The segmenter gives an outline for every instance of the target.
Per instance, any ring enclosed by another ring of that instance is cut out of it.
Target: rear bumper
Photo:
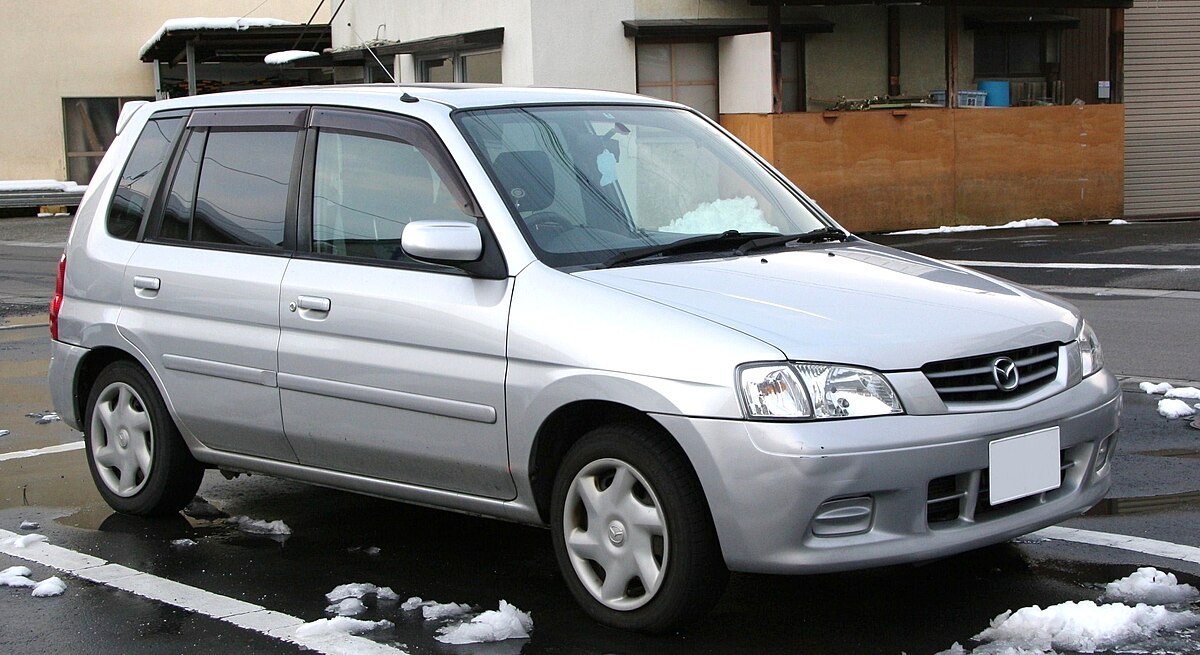
[[[776,573],[828,572],[936,558],[1007,540],[1079,514],[1103,498],[1111,483],[1111,464],[1096,460],[1100,443],[1117,432],[1121,400],[1117,380],[1104,371],[1065,391],[1021,410],[926,416],[893,416],[852,420],[799,423],[770,423],[655,416],[680,441],[696,468],[710,504],[727,565],[737,571]],[[1052,427],[1059,428],[1063,472],[1057,489],[991,507],[985,498],[990,441]],[[935,502],[949,494],[954,499]]]
[[[78,404],[76,400],[78,370],[83,359],[90,350],[52,339],[51,344],[51,356],[48,377],[48,382],[53,406],[63,422],[74,429],[82,431],[81,422],[77,410]]]

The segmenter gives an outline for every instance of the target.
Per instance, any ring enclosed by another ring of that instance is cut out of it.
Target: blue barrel
[[[982,80],[978,82],[978,89],[987,92],[985,106],[992,107],[1006,107],[1010,106],[1010,85],[1008,81],[1004,80]]]

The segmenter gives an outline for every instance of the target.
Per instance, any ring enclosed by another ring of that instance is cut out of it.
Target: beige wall
[[[824,104],[812,102],[812,99],[865,98],[886,94],[888,89],[887,71],[887,14],[884,8],[871,6],[837,8],[824,8],[817,15],[835,23],[834,32],[808,35],[806,50],[806,80],[810,111],[824,109]]]
[[[66,175],[62,97],[154,96],[152,65],[139,62],[139,50],[167,18],[199,16],[240,16],[254,5],[243,0],[178,0],[166,3],[160,0],[42,0],[32,3],[11,0],[0,2],[0,25],[4,25],[4,37],[0,41],[0,89],[4,90],[4,102],[0,103],[0,180],[41,179],[63,179]],[[271,17],[300,22],[307,20],[316,4],[309,0],[267,0],[251,17]],[[328,20],[327,8],[316,20]]]

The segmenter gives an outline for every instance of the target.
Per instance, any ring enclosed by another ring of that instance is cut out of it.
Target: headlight
[[[1087,377],[1101,370],[1103,366],[1101,345],[1095,333],[1085,321],[1081,321],[1079,332],[1076,338],[1081,358],[1081,367],[1082,377]]]
[[[861,417],[903,413],[903,409],[893,390],[882,375],[869,370],[845,366],[813,363],[778,363],[742,366],[738,373],[739,386],[748,418],[780,419]]]

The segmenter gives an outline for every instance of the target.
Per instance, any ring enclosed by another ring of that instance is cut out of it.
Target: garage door
[[[1125,209],[1130,217],[1200,216],[1200,0],[1135,0],[1134,7],[1126,11],[1125,76],[1126,136]]]

